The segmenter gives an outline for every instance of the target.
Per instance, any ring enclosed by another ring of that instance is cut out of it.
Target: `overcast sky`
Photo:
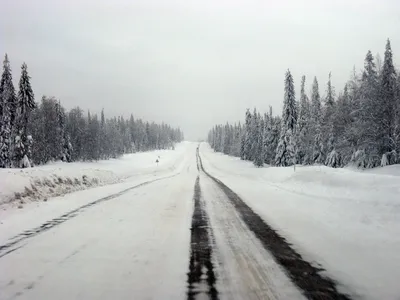
[[[305,74],[309,85],[315,75],[319,79],[321,93],[325,94],[325,86],[330,70],[337,92],[342,89],[354,66],[361,70],[367,50],[383,55],[386,39],[390,37],[396,66],[400,66],[400,0],[331,0],[287,1],[255,0],[31,0],[0,0],[0,53],[8,53],[13,69],[14,83],[18,81],[21,62],[27,62],[37,102],[43,94],[58,97],[66,108],[77,106],[99,112],[104,107],[107,115],[132,114],[147,120],[164,121],[182,128],[187,139],[204,138],[209,128],[216,123],[242,120],[246,108],[256,107],[264,113],[271,104],[279,114],[282,106],[284,73],[289,68],[292,72],[298,92],[301,75]]]

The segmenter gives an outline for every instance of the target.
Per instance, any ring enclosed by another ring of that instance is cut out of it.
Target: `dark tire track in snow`
[[[195,183],[194,192],[194,209],[191,228],[191,245],[189,269],[187,283],[188,281],[188,286],[187,299],[191,300],[199,298],[202,299],[210,299],[215,300],[219,299],[217,290],[215,286],[216,282],[216,277],[214,273],[214,268],[212,260],[211,230],[205,206],[201,199],[200,180],[198,175]]]
[[[58,217],[46,222],[39,226],[29,230],[27,230],[9,239],[7,243],[0,246],[0,258],[5,256],[26,245],[26,244],[19,246],[18,245],[25,240],[31,238],[47,231],[75,217],[87,209],[95,205],[111,200],[120,196],[132,190],[155,182],[166,179],[173,178],[181,173],[178,173],[173,175],[159,178],[152,180],[147,181],[137,185],[133,186],[114,194],[98,199],[94,201],[81,206],[62,215]]]
[[[333,280],[321,274],[322,269],[312,266],[312,264],[304,260],[301,255],[294,250],[286,240],[281,236],[256,213],[233,191],[221,181],[210,174],[204,169],[198,147],[197,153],[200,169],[211,179],[215,182],[224,193],[239,213],[242,219],[248,227],[255,235],[259,239],[266,250],[273,255],[278,264],[282,266],[292,281],[302,292],[306,298],[318,300],[351,300],[349,296],[338,291],[337,287],[337,283]]]

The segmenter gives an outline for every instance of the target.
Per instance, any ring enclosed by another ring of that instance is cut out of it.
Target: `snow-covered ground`
[[[106,160],[94,162],[78,162],[70,163],[56,162],[28,169],[0,169],[0,207],[5,208],[4,204],[10,203],[14,206],[24,204],[33,200],[47,200],[47,198],[66,194],[75,191],[108,184],[120,182],[129,178],[140,176],[147,174],[159,173],[174,169],[179,162],[185,150],[185,143],[178,144],[175,150],[161,150],[124,155],[122,158]],[[157,166],[156,162],[157,158],[159,162]]]
[[[161,180],[132,191],[112,200],[93,207],[51,230],[44,232],[19,244],[17,249],[0,260],[0,299],[100,299],[185,299],[190,237],[190,222],[192,210],[193,183],[197,174],[194,163],[194,168],[178,175],[179,179],[172,178]],[[98,188],[84,191],[89,198],[94,197],[93,192]],[[81,196],[83,191],[73,194]]]
[[[400,274],[400,166],[393,166],[366,171],[347,169],[334,169],[321,166],[305,167],[298,166],[294,172],[293,167],[287,168],[266,167],[262,168],[255,168],[252,163],[213,152],[207,144],[201,144],[200,151],[205,169],[229,186],[268,223],[279,231],[307,260],[320,263],[326,270],[328,274],[342,284],[341,289],[368,299],[399,299],[400,289],[398,282]]]
[[[150,181],[179,174],[193,154],[195,145],[187,143],[182,143],[174,150],[154,151],[127,155],[120,159],[90,163],[74,163],[68,164],[56,163],[60,167],[52,169],[52,165],[41,166],[37,172],[33,169],[24,169],[27,175],[20,174],[14,169],[8,174],[14,174],[15,180],[20,180],[11,186],[6,186],[6,191],[0,190],[2,195],[10,195],[24,188],[24,184],[30,184],[32,178],[46,178],[51,177],[55,174],[65,176],[73,176],[79,174],[101,174],[104,186],[89,189],[83,186],[81,191],[73,191],[69,194],[54,197],[49,193],[44,197],[52,197],[45,201],[29,201],[23,204],[23,209],[19,209],[12,203],[4,203],[0,212],[0,242],[3,243],[8,239],[26,230],[40,225],[67,212],[104,197],[113,195],[131,187]],[[155,166],[155,159],[160,156],[159,165]],[[111,178],[115,178],[121,182],[107,181]],[[4,176],[6,182],[12,180]],[[114,174],[108,178],[105,174]],[[30,178],[29,174],[37,174]]]
[[[164,151],[160,153],[139,153],[116,160],[93,163],[62,164],[55,168],[57,164],[40,167],[43,177],[52,175],[73,176],[85,168],[84,175],[112,172],[120,182],[49,198],[47,202],[33,201],[25,203],[23,209],[5,205],[0,215],[0,299],[111,299],[183,299],[187,297],[190,254],[193,247],[204,246],[201,236],[198,244],[191,242],[191,224],[195,180],[199,178],[200,198],[205,208],[204,217],[208,218],[212,233],[211,245],[213,266],[216,277],[215,286],[221,299],[303,299],[301,292],[288,277],[284,267],[280,266],[253,232],[224,192],[196,164],[196,143],[183,143],[174,151]],[[251,163],[213,152],[206,144],[201,144],[200,153],[205,170],[222,181],[240,196],[248,205],[292,244],[305,260],[321,264],[329,276],[339,283],[339,289],[357,299],[399,299],[400,257],[400,166],[393,166],[367,171],[318,167],[279,168],[255,168]],[[159,167],[154,165],[159,154],[161,158]]]
[[[51,198],[46,202],[31,202],[26,204],[23,209],[9,208],[0,212],[0,299],[112,299],[185,299],[190,241],[190,223],[193,207],[193,184],[198,173],[195,156],[196,144],[183,143],[174,151],[165,151],[159,152],[161,158],[159,167],[152,167],[157,152],[136,154],[122,160],[126,165],[115,160],[114,164],[106,162],[100,162],[95,165],[109,165],[109,169],[125,177],[124,182],[70,193],[64,196]],[[80,207],[95,202],[99,199],[110,199],[84,209],[69,213]],[[14,241],[18,241],[13,246],[9,243]]]

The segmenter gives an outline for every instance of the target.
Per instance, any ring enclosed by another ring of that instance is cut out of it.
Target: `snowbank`
[[[63,195],[74,191],[86,189],[91,187],[98,186],[120,182],[131,177],[165,171],[174,169],[185,151],[186,143],[182,143],[177,146],[175,150],[161,150],[124,155],[122,158],[106,160],[95,162],[78,162],[70,163],[56,162],[45,165],[27,169],[0,169],[0,208],[7,204],[22,207],[22,204],[31,201],[46,201],[50,197]],[[156,162],[157,158],[159,161],[158,165]]]
[[[398,299],[400,288],[398,281],[400,274],[400,166],[392,166],[365,171],[349,169],[334,169],[321,166],[304,167],[298,166],[295,173],[293,167],[283,168],[270,167],[256,168],[250,163],[214,152],[205,143],[200,147],[204,167],[213,175],[220,179],[242,197],[253,209],[292,243],[298,252],[311,261],[318,262],[326,269],[330,276],[338,280],[343,290],[353,295],[368,299]]]

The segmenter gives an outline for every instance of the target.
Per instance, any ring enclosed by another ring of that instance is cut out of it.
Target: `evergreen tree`
[[[240,159],[243,160],[245,159],[245,155],[246,155],[245,151],[246,147],[246,128],[244,125],[244,130],[241,131],[240,142]]]
[[[269,163],[268,156],[268,150],[267,152],[268,147],[268,143],[270,138],[271,130],[271,125],[272,121],[269,115],[270,114],[264,113],[264,119],[263,138],[263,142],[262,140],[263,146],[263,159],[264,163]]]
[[[273,114],[272,108],[270,105],[269,115],[268,120],[269,118],[268,132],[267,139],[264,144],[265,144],[265,162],[271,165],[274,165],[275,163],[276,152],[280,136],[281,121],[279,117],[274,117]]]
[[[396,163],[400,163],[400,74],[397,74],[397,89],[396,108],[396,112],[395,131],[395,141],[396,147],[397,159]]]
[[[253,162],[255,166],[260,167],[262,167],[264,162],[263,140],[263,133],[264,123],[262,119],[260,118],[257,123],[256,126],[257,138],[254,151],[254,158]]]
[[[335,136],[337,137],[336,146],[340,160],[341,166],[348,163],[352,154],[352,149],[347,139],[346,132],[350,125],[352,120],[351,113],[351,108],[348,99],[348,92],[346,84],[344,90],[339,96],[337,102],[336,108],[333,119],[334,119]]]
[[[9,59],[7,54],[5,54],[5,58],[3,62],[3,72],[0,83],[0,91],[2,95],[2,101],[4,106],[8,102],[8,109],[10,116],[10,120],[11,130],[14,127],[16,118],[17,100],[16,93],[15,95],[15,90],[12,79],[12,75],[10,63]]]
[[[318,82],[316,77],[314,77],[314,81],[312,86],[311,105],[311,132],[314,137],[312,162],[320,164],[324,162],[323,155],[324,150],[323,145],[322,136],[321,119],[322,121],[321,114],[321,103],[319,91]]]
[[[31,134],[28,131],[28,127],[29,119],[31,112],[36,106],[34,99],[34,94],[30,82],[30,77],[27,71],[27,65],[23,62],[21,69],[21,75],[19,83],[18,101],[17,110],[18,114],[17,123],[17,134],[15,140],[15,155],[16,165],[22,168],[31,167],[31,148],[33,141]]]
[[[66,135],[65,129],[66,123],[65,125],[66,120],[64,108],[61,105],[60,101],[56,104],[57,124],[57,138],[59,145],[58,149],[60,152],[58,156],[62,161],[67,162],[69,156],[73,153],[68,153],[69,149],[69,147]]]
[[[254,108],[253,114],[251,119],[250,132],[250,137],[249,141],[251,145],[248,159],[252,161],[254,161],[256,153],[257,144],[258,138],[258,125],[259,119],[258,114],[256,108]]]
[[[309,122],[310,120],[310,106],[308,98],[305,92],[305,82],[306,78],[303,74],[302,79],[300,93],[300,97],[299,112],[297,134],[298,146],[297,159],[298,163],[309,164],[311,156],[310,143],[311,145],[310,126]]]
[[[356,127],[356,133],[358,136],[357,141],[358,149],[364,151],[367,167],[373,167],[378,166],[380,162],[379,147],[377,143],[381,135],[378,129],[380,121],[379,116],[378,78],[378,76],[372,53],[368,50],[364,63],[364,70],[362,76],[359,97],[360,97],[358,113],[355,125]]]
[[[234,128],[233,147],[233,152],[232,154],[237,157],[241,157],[241,144],[242,134],[241,125],[240,121],[237,125],[235,124]]]
[[[0,97],[2,105],[2,109],[1,113],[2,117],[0,129],[0,167],[5,168],[11,167],[12,165],[13,150],[12,147],[13,131],[13,127],[15,119],[16,107],[16,99],[15,92],[12,80],[11,69],[7,54],[6,53],[3,65],[3,71],[0,83],[0,90],[1,92]]]
[[[325,164],[330,166],[334,165],[336,167],[338,163],[338,155],[335,149],[336,144],[335,140],[335,136],[334,121],[333,119],[335,110],[335,93],[331,81],[331,73],[329,73],[329,79],[327,83],[327,86],[325,102],[323,124],[323,132],[325,133],[323,141],[324,145],[324,149],[326,149],[327,157]]]
[[[252,122],[253,124],[252,118],[253,118],[251,114],[249,109],[246,110],[245,119],[245,127],[244,140],[244,144],[243,148],[244,148],[243,154],[243,158],[246,160],[250,160],[251,158],[252,144]]]
[[[390,152],[396,148],[395,142],[396,138],[395,139],[396,96],[396,74],[393,62],[391,46],[389,40],[387,40],[386,48],[385,52],[381,78],[379,95],[381,100],[379,115],[381,122],[380,126],[382,135],[380,141],[380,153],[384,154]]]
[[[275,163],[278,166],[288,166],[292,165],[296,163],[296,140],[295,140],[297,121],[297,113],[296,108],[295,93],[292,75],[288,69],[285,76],[285,85],[284,102],[282,114],[281,129],[280,137],[276,152]]]

